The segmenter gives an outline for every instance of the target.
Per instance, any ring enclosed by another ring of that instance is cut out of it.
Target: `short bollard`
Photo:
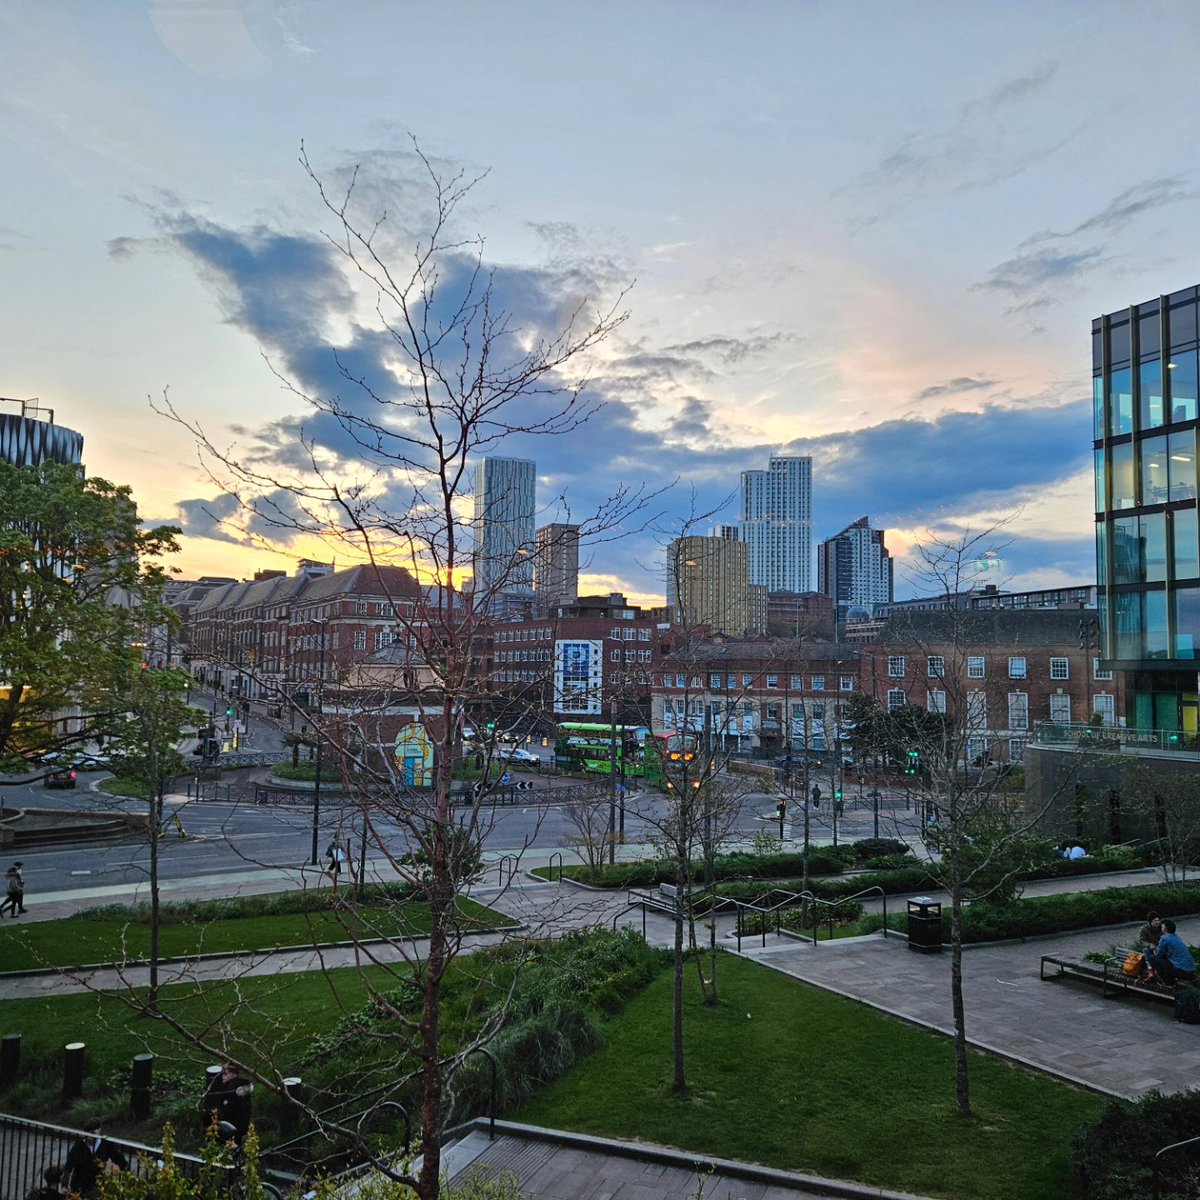
[[[298,1105],[303,1103],[303,1086],[301,1077],[287,1077],[282,1080],[282,1085],[284,1094],[281,1115],[281,1124],[290,1131],[298,1124],[299,1112]]]
[[[145,1120],[150,1116],[151,1108],[154,1055],[149,1052],[133,1056],[131,1083],[131,1112],[136,1119]]]
[[[63,1086],[62,1097],[64,1102],[79,1098],[82,1092],[85,1064],[85,1042],[68,1043],[64,1048],[63,1071]]]
[[[5,1086],[15,1081],[19,1073],[21,1048],[21,1034],[6,1034],[0,1041],[0,1086]]]

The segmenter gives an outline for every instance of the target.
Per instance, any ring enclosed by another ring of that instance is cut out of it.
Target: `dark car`
[[[775,758],[775,767],[801,769],[806,765],[811,768],[817,768],[823,766],[822,760],[811,755],[797,754],[786,754]]]
[[[48,774],[44,782],[45,788],[75,789],[77,781],[76,772],[72,770],[55,770]]]

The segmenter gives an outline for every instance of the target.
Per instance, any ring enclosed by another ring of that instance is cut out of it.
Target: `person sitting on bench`
[[[1196,963],[1187,946],[1176,932],[1176,922],[1166,918],[1162,923],[1163,932],[1149,959],[1150,965],[1162,983],[1170,987],[1178,983],[1195,983]]]

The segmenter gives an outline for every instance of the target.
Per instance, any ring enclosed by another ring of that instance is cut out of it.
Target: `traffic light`
[[[908,749],[904,771],[905,775],[917,775],[920,767],[920,752],[916,749]]]
[[[776,815],[777,819],[782,820],[786,817],[787,802],[785,798],[780,798],[777,803],[777,808]]]
[[[841,787],[835,790],[834,797],[836,802],[841,803],[843,797],[843,793]]]
[[[489,733],[494,733],[497,727],[497,723],[495,719],[487,721],[486,728]]]
[[[233,718],[235,710],[233,706],[229,705],[226,709],[225,714],[227,718]]]

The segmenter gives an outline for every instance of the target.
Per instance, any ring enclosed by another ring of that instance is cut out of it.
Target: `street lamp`
[[[323,699],[324,666],[327,619],[322,619],[317,622],[320,628],[318,644],[318,673],[316,693],[316,712],[313,725],[316,742],[314,794],[311,847],[311,866],[317,866],[319,861],[318,854],[321,776],[322,766],[322,731],[321,722]]]
[[[1084,662],[1083,666],[1085,687],[1085,706],[1084,723],[1089,725],[1092,715],[1092,647],[1098,648],[1099,628],[1097,618],[1091,615],[1080,619],[1079,626],[1080,647],[1084,652]]]

